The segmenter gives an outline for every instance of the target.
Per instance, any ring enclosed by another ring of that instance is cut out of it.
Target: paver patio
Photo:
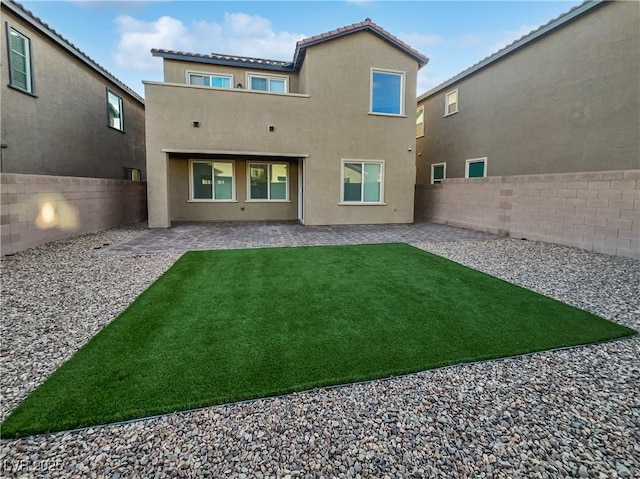
[[[349,225],[327,226],[305,226],[295,222],[208,222],[191,222],[187,223],[174,223],[171,229],[148,229],[138,236],[126,242],[105,247],[102,251],[112,253],[140,253],[185,252],[191,250],[231,249],[265,247],[332,245],[384,243],[395,242],[411,243],[465,240],[499,239],[504,238],[492,234],[449,226],[423,222],[413,224],[391,225]]]

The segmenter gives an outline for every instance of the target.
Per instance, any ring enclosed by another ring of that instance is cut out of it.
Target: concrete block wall
[[[468,179],[460,178],[447,179],[437,185],[417,185],[416,190],[415,215],[418,219],[494,233],[511,237],[550,242],[615,255],[640,259],[640,170],[593,172],[493,177]]]
[[[14,174],[2,173],[0,177],[0,247],[2,255],[14,253],[52,241],[146,220],[146,183],[123,180],[77,177]]]

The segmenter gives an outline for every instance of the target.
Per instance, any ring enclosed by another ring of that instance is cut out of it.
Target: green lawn
[[[310,247],[188,252],[126,310],[31,394],[2,424],[3,438],[68,429],[307,389],[322,386],[391,376],[442,366],[606,340],[632,335],[634,331],[586,312],[404,244]]]

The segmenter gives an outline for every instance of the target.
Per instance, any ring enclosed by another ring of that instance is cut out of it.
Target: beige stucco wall
[[[1,172],[16,173],[93,177],[123,179],[125,167],[141,169],[145,178],[144,104],[93,70],[7,10],[3,5],[0,38],[1,77],[0,94],[2,99],[1,116],[1,143],[8,145],[2,152]],[[6,23],[31,39],[33,75],[35,86],[34,96],[9,87],[9,74]],[[106,91],[108,87],[122,98],[124,103],[124,133],[108,126]]]
[[[103,230],[123,224],[135,223],[146,219],[146,183],[122,180],[60,176],[11,174],[3,173],[0,177],[0,240],[1,254],[10,254],[49,242],[87,233]],[[56,212],[53,222],[39,222],[38,217],[44,202],[49,202]]]
[[[176,83],[187,84],[187,73],[213,73],[233,76],[233,89],[240,82],[246,90],[247,86],[247,74],[252,73],[257,75],[266,76],[286,77],[288,81],[288,91],[291,93],[305,93],[299,90],[298,76],[298,72],[287,72],[258,70],[254,68],[241,68],[203,63],[187,62],[178,60],[166,59],[163,61],[164,81],[168,83]]]
[[[465,176],[465,159],[488,157],[488,176],[632,169],[640,164],[640,2],[606,2],[600,6],[504,58],[429,97],[421,103],[425,105],[425,137],[417,141],[417,184],[430,183],[430,164],[447,162],[447,177],[456,178]],[[459,112],[443,118],[445,93],[458,88]]]
[[[183,149],[204,151],[255,152],[275,153],[295,156],[304,154],[305,196],[305,224],[388,223],[409,223],[413,221],[413,206],[415,175],[415,118],[417,62],[374,35],[366,32],[360,32],[314,46],[307,50],[304,68],[306,95],[284,95],[236,90],[207,89],[173,84],[145,83],[147,139],[147,158],[149,174],[149,223],[151,227],[168,227],[177,212],[167,199],[175,197],[176,187],[164,149]],[[340,205],[342,159],[381,160],[385,162],[384,205],[350,206]],[[394,117],[369,114],[371,67],[405,71],[405,116]],[[192,121],[200,121],[200,128],[194,128]],[[276,128],[272,133],[267,130],[270,124]],[[238,177],[238,184],[246,180]]]
[[[604,253],[640,259],[640,170],[634,170],[512,176],[500,176],[467,179],[463,178],[448,179],[437,185],[416,185],[416,217],[433,222],[495,233],[521,239],[545,241]]]

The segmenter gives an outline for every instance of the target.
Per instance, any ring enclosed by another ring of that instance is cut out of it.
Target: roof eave
[[[294,71],[292,67],[277,65],[263,64],[231,59],[219,59],[206,56],[191,55],[182,53],[176,53],[160,51],[153,49],[151,52],[153,56],[160,57],[167,59],[217,65],[225,66],[250,68],[259,70],[263,70],[285,72],[289,72]]]
[[[554,31],[558,28],[574,20],[589,11],[606,3],[606,0],[587,0],[581,4],[575,7],[555,20],[550,22],[507,46],[446,81],[419,96],[416,101],[419,102],[449,87],[465,78],[515,52],[542,37]]]

